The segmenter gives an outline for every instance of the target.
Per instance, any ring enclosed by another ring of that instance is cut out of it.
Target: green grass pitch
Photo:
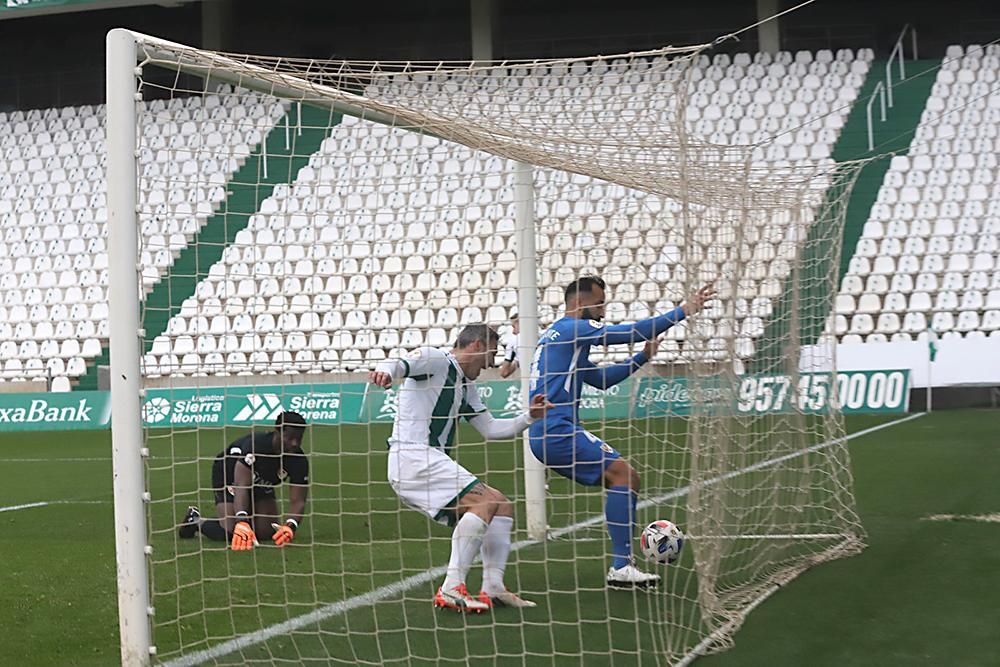
[[[707,665],[809,664],[813,665],[994,664],[1000,649],[1000,609],[990,601],[1000,582],[1000,525],[970,521],[932,522],[921,519],[930,514],[976,515],[1000,512],[1000,463],[995,410],[935,413],[850,441],[859,507],[871,544],[862,555],[813,568],[752,612],[729,652],[701,659]],[[154,499],[178,495],[152,504],[158,646],[164,656],[202,648],[377,589],[447,562],[448,531],[399,506],[384,480],[384,428],[328,428],[312,433],[315,518],[307,521],[292,549],[263,548],[250,555],[226,551],[220,543],[175,540],[171,525],[189,502],[210,508],[209,461],[240,429],[192,431],[151,439],[154,456],[149,482]],[[508,579],[541,603],[537,610],[471,618],[431,611],[429,600],[439,576],[396,593],[217,660],[224,665],[276,659],[292,664],[328,656],[345,664],[462,664],[470,657],[485,664],[581,664],[609,664],[631,664],[673,640],[650,627],[661,614],[685,615],[688,609],[645,594],[630,594],[611,608],[600,584],[604,572],[603,531],[598,523],[557,541],[524,548],[514,555]],[[0,593],[0,665],[108,665],[118,661],[109,433],[103,432],[4,434],[0,447],[7,482],[0,489],[0,520],[5,568]],[[486,481],[517,497],[520,493],[510,444],[467,445],[459,452],[472,471],[492,470]],[[567,495],[551,505],[553,527],[601,513],[600,492],[569,495],[561,480],[551,480],[553,493]],[[846,422],[850,433],[894,418],[890,417],[854,417]],[[693,580],[667,580],[667,588],[693,597]],[[190,464],[165,466],[167,449]],[[653,519],[659,508],[644,512],[640,520]],[[629,442],[620,447],[626,452],[644,443]]]

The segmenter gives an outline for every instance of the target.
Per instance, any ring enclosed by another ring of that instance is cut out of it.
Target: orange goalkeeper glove
[[[288,519],[284,525],[274,523],[270,524],[275,531],[271,538],[277,546],[283,546],[292,542],[295,531],[299,524],[293,519]]]
[[[252,550],[254,546],[258,544],[256,538],[255,534],[250,524],[246,520],[241,520],[234,526],[231,548],[234,550]]]

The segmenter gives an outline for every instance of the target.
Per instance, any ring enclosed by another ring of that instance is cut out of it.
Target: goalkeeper
[[[510,501],[500,492],[483,483],[449,456],[461,416],[465,418],[488,440],[506,440],[525,430],[533,420],[541,418],[551,406],[541,395],[531,402],[529,413],[510,419],[494,419],[481,402],[475,381],[483,369],[493,366],[499,339],[497,332],[483,323],[464,327],[452,351],[421,347],[403,359],[382,362],[369,375],[369,382],[388,389],[395,380],[402,380],[392,435],[389,440],[388,481],[403,502],[434,520],[454,527],[446,579],[434,597],[433,606],[478,613],[500,606],[527,608],[536,605],[505,589],[503,578],[510,549],[513,513]],[[482,554],[484,584],[478,597],[471,597],[465,586],[466,576],[476,556]]]
[[[629,588],[655,586],[660,576],[640,571],[633,563],[631,541],[640,481],[638,474],[614,448],[583,428],[579,421],[578,403],[584,383],[603,390],[621,382],[645,364],[656,351],[656,338],[676,323],[697,312],[716,292],[711,285],[700,288],[684,305],[659,316],[633,323],[608,326],[602,324],[605,308],[605,282],[597,277],[581,277],[568,285],[564,292],[566,314],[541,335],[531,365],[531,398],[544,397],[556,406],[530,427],[530,446],[535,457],[559,474],[586,486],[604,485],[607,489],[605,516],[613,557],[607,580],[608,586]],[[646,340],[645,349],[626,362],[598,368],[589,359],[590,346],[634,343]]]
[[[250,550],[262,539],[270,539],[280,547],[292,542],[303,517],[308,491],[308,460],[301,447],[307,422],[298,412],[282,412],[276,419],[274,431],[251,433],[235,441],[216,457],[212,470],[212,482],[215,493],[217,519],[203,519],[197,507],[190,507],[178,531],[180,538],[191,538],[200,532],[211,540],[230,541],[233,550]],[[280,514],[274,489],[287,479],[290,484],[288,517],[282,525],[278,523]]]

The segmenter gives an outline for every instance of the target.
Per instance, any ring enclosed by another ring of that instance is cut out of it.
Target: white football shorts
[[[414,444],[398,444],[390,448],[388,459],[388,482],[403,503],[425,514],[433,520],[449,525],[454,525],[456,518],[454,503],[480,481],[439,448]]]

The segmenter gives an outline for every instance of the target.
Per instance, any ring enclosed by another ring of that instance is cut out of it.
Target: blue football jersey
[[[661,315],[633,323],[606,325],[601,322],[565,317],[558,320],[540,336],[531,365],[531,397],[543,393],[555,407],[547,412],[545,418],[531,425],[531,435],[572,433],[578,420],[577,408],[583,385],[587,384],[603,389],[622,381],[648,360],[641,352],[628,362],[602,367],[595,366],[589,359],[590,346],[613,345],[647,341],[661,334],[684,318],[683,310],[679,307]]]

